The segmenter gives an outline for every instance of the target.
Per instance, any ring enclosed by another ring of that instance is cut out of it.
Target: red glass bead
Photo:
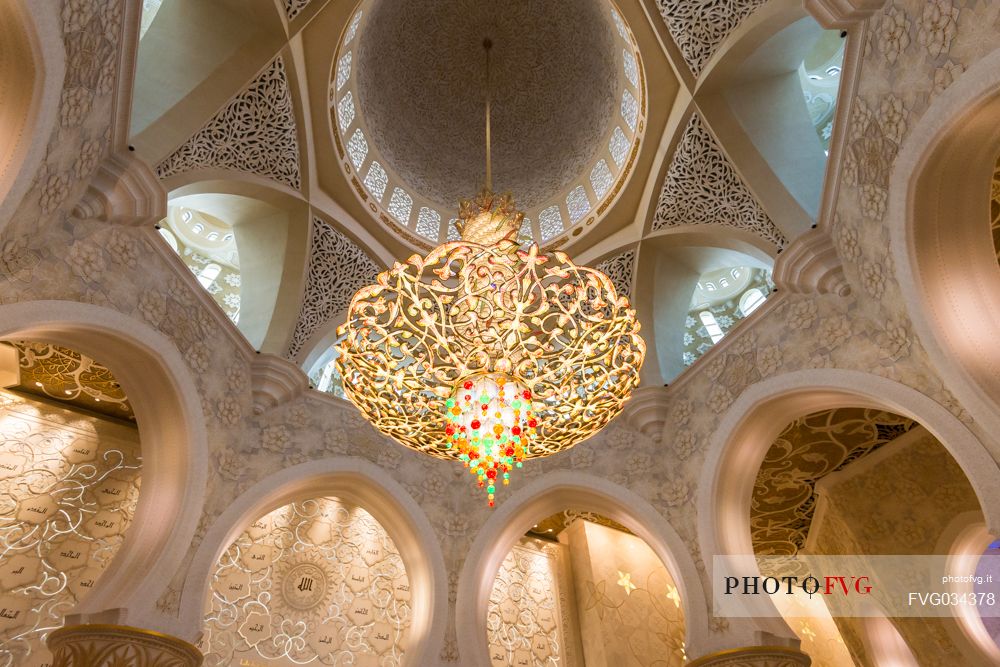
[[[515,435],[520,435],[521,431],[521,429],[517,426],[513,426],[511,429],[512,434]]]
[[[495,479],[497,475],[497,473],[495,469],[491,469],[486,472],[487,477],[491,479]]]
[[[528,426],[534,429],[537,425],[537,420],[531,418],[528,422]]]
[[[531,392],[528,390],[524,390],[523,395],[524,400],[529,400],[531,397]]]
[[[513,456],[515,451],[513,447],[508,447],[505,452],[507,456]]]
[[[471,422],[471,426],[473,430],[476,430],[480,428],[481,424],[479,420],[474,420]]]
[[[463,386],[466,390],[470,390],[473,386],[473,382],[471,381],[466,381]]]

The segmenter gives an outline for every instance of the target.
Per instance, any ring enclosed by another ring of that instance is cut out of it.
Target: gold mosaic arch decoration
[[[755,553],[759,555],[794,555],[804,547],[816,507],[815,486],[818,480],[877,450],[918,425],[914,420],[880,410],[857,408],[842,408],[814,413],[792,422],[778,437],[769,450],[757,474],[751,502],[751,535]]]
[[[46,343],[18,341],[9,343],[17,350],[20,374],[20,384],[14,389],[34,395],[67,403],[79,408],[132,422],[135,418],[132,408],[122,388],[109,369],[91,358],[73,350]]]

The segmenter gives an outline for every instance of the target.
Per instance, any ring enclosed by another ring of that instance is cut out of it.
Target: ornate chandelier
[[[477,479],[493,507],[497,483],[508,485],[512,469],[522,467],[523,461],[560,453],[599,431],[617,415],[638,381],[645,350],[634,311],[603,272],[574,264],[564,252],[541,253],[536,243],[522,250],[516,239],[524,215],[515,209],[510,194],[494,195],[490,185],[490,99],[486,100],[487,185],[474,200],[461,202],[459,228],[462,240],[440,245],[425,257],[415,255],[378,275],[376,284],[362,288],[352,299],[345,324],[340,326],[337,364],[345,394],[377,429],[408,447],[439,458],[459,459]]]

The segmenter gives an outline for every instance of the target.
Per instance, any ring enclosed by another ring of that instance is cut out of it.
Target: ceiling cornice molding
[[[268,178],[297,190],[301,190],[300,150],[293,102],[283,58],[279,55],[273,59],[263,71],[193,136],[156,166],[156,173],[162,179],[183,172],[202,169],[234,170]]]
[[[259,354],[251,361],[251,391],[253,399],[253,413],[260,415],[277,406],[288,403],[303,393],[309,386],[308,378],[296,364],[284,358],[270,354]]]
[[[79,219],[96,219],[108,222],[136,226],[158,222],[167,214],[167,197],[165,189],[152,169],[132,152],[118,151],[107,156],[98,166],[83,195],[73,210],[73,216]]]
[[[801,294],[833,294],[844,297],[850,295],[851,287],[846,278],[842,263],[831,238],[824,230],[813,229],[798,237],[776,260],[773,275],[774,284],[780,289]]]
[[[874,14],[882,10],[888,0],[804,0],[804,7],[816,20],[823,27],[827,29],[847,30],[867,20]]]
[[[623,415],[628,424],[655,442],[660,443],[662,439],[663,429],[671,402],[670,392],[666,386],[641,386],[633,391],[631,396],[624,406]]]

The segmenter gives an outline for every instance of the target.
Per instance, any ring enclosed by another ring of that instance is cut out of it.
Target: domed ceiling
[[[340,140],[366,193],[381,204],[395,222],[414,229],[422,240],[432,244],[456,234],[447,221],[456,216],[459,200],[471,197],[482,187],[485,175],[485,126],[486,60],[483,39],[491,40],[492,156],[494,190],[513,192],[517,204],[532,219],[522,235],[544,242],[555,238],[599,205],[623,169],[626,154],[638,140],[638,119],[643,100],[634,41],[618,11],[606,0],[576,0],[571,11],[555,0],[462,0],[443,2],[436,0],[369,0],[362,2],[344,34],[331,77],[331,103]]]
[[[586,167],[599,150],[618,101],[613,96],[618,84],[616,34],[607,5],[603,0],[577,0],[571,12],[560,2],[411,0],[403,4],[390,0],[373,0],[358,39],[358,103],[364,115],[371,138],[398,176],[441,208],[455,208],[460,199],[470,197],[482,184],[484,169],[484,37],[493,40],[491,85],[495,100],[492,105],[494,178],[496,188],[514,192],[520,205],[530,209],[568,186]]]

